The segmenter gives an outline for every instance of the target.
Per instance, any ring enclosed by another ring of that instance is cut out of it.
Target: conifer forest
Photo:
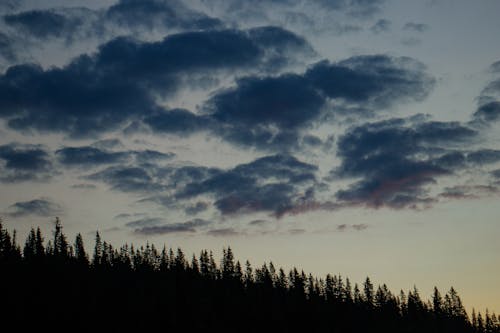
[[[1,317],[5,328],[8,321],[21,329],[52,329],[56,331],[165,332],[410,332],[500,333],[500,317],[487,311],[467,313],[458,293],[453,287],[444,293],[435,288],[431,299],[422,299],[417,288],[407,291],[393,292],[385,285],[374,286],[369,277],[359,285],[342,276],[329,274],[325,277],[316,277],[295,267],[287,272],[270,262],[255,267],[248,261],[242,263],[236,259],[230,247],[223,249],[221,262],[214,259],[212,251],[204,250],[198,255],[189,256],[180,249],[156,248],[153,244],[137,247],[125,244],[117,249],[103,239],[96,232],[93,253],[85,249],[82,236],[78,234],[73,242],[69,241],[58,219],[51,236],[42,235],[40,228],[31,229],[24,242],[19,241],[15,231],[11,232],[0,224]]]

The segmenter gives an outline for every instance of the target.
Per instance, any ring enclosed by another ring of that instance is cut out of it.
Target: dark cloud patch
[[[85,177],[86,179],[96,181],[101,181],[111,186],[113,190],[125,192],[139,192],[148,193],[161,191],[167,189],[157,177],[155,168],[150,168],[134,166],[113,166]]]
[[[209,130],[213,127],[211,118],[199,116],[187,110],[181,109],[174,109],[171,110],[159,112],[143,119],[144,123],[150,127],[153,132],[175,134],[182,136],[205,130]]]
[[[367,229],[368,227],[368,225],[364,224],[354,224],[353,223],[352,228],[357,231],[361,231]]]
[[[438,177],[452,174],[453,170],[461,166],[465,161],[465,155],[443,148],[469,142],[477,135],[475,131],[457,122],[418,121],[413,123],[403,119],[392,119],[385,121],[364,124],[350,130],[339,139],[338,146],[338,155],[342,160],[341,165],[333,171],[332,176],[343,178],[362,178],[355,182],[346,190],[339,190],[336,195],[338,199],[346,204],[361,204],[376,208],[384,206],[395,208],[415,208],[432,204],[436,200],[428,196],[426,185],[435,184]]]
[[[80,147],[67,147],[60,149],[55,152],[56,156],[61,164],[68,167],[79,167],[86,168],[109,164],[125,163],[134,159],[138,164],[145,163],[151,163],[163,160],[170,159],[176,155],[172,153],[164,153],[152,150],[128,151],[120,151],[116,152],[103,149],[96,148],[92,146],[82,146]]]
[[[265,226],[270,224],[270,221],[266,220],[259,219],[257,220],[253,220],[248,223],[249,225],[254,226]]]
[[[165,222],[165,219],[159,218],[150,218],[146,217],[140,219],[129,222],[128,222],[124,225],[131,228],[141,228],[155,226],[161,224]]]
[[[103,150],[109,150],[117,148],[122,148],[124,147],[122,143],[119,139],[104,139],[95,142],[90,146]]]
[[[336,12],[343,13],[354,17],[361,18],[371,17],[376,13],[380,11],[381,7],[385,1],[383,0],[314,0],[310,1],[294,0],[253,0],[249,1],[227,0],[217,0],[208,2],[200,0],[201,4],[207,6],[207,10],[214,9],[223,14],[227,14],[228,18],[234,20],[240,19],[248,21],[254,20],[258,21],[269,20],[269,14],[272,13],[279,16],[301,15],[306,16],[301,21],[314,19],[314,12],[325,12],[329,14]]]
[[[56,172],[51,161],[51,157],[48,151],[43,146],[37,145],[24,145],[12,143],[13,144],[4,145],[0,146],[0,169],[2,173],[0,177],[0,181],[8,183],[12,183],[26,181],[46,181],[52,178],[52,177]]]
[[[30,10],[4,16],[4,20],[10,27],[15,29],[19,32],[36,39],[43,40],[50,38],[59,38],[71,43],[78,37],[105,37],[116,34],[117,27],[126,34],[136,34],[150,32],[177,32],[189,30],[198,30],[221,29],[225,26],[219,19],[210,17],[205,14],[186,7],[181,1],[163,0],[120,0],[119,2],[103,10],[92,10],[87,8],[71,7],[54,8],[43,10]]]
[[[481,149],[467,154],[467,160],[468,162],[480,165],[490,164],[495,163],[500,161],[500,150],[488,149]]]
[[[107,164],[112,164],[122,162],[128,158],[128,154],[123,152],[110,152],[96,148],[87,146],[82,147],[66,147],[55,152],[59,162],[60,163],[66,166],[73,166],[84,167],[95,166]]]
[[[204,109],[205,113],[201,116],[183,112],[182,123],[175,120],[167,122],[172,129],[168,131],[175,131],[178,127],[186,128],[187,132],[194,131],[202,123],[227,141],[240,145],[266,150],[288,151],[310,142],[303,140],[305,130],[335,115],[344,115],[346,109],[341,107],[327,108],[327,101],[331,100],[349,105],[349,116],[368,116],[380,109],[384,109],[397,103],[424,99],[432,89],[435,81],[425,71],[423,65],[410,58],[394,58],[383,55],[353,57],[337,63],[322,61],[312,66],[303,74],[284,74],[273,77],[248,77],[238,80],[236,86],[219,92],[206,103]],[[351,110],[362,110],[357,113]]]
[[[222,28],[224,24],[219,20],[208,16],[202,13],[193,10],[185,6],[181,1],[171,0],[120,0],[118,3],[108,8],[105,15],[105,19],[119,25],[124,26],[133,30],[140,29],[146,29],[151,30],[160,28],[173,29],[183,29],[196,30]]]
[[[500,169],[496,169],[498,170],[491,171],[492,176],[496,178],[500,178]]]
[[[490,66],[490,71],[493,73],[500,73],[500,61],[497,61]]]
[[[78,19],[69,17],[50,10],[33,10],[14,14],[6,15],[4,18],[5,23],[37,38],[44,39],[52,37],[61,37],[72,34],[82,23],[82,21]]]
[[[479,123],[485,125],[489,125],[500,120],[500,101],[492,101],[480,106],[477,111],[473,115],[473,122]]]
[[[373,33],[378,34],[390,31],[392,24],[393,23],[389,20],[385,19],[379,19],[370,29]]]
[[[277,216],[281,215],[307,196],[303,190],[315,182],[315,174],[317,167],[300,161],[289,155],[275,155],[261,158],[247,164],[238,165],[234,168],[219,173],[200,182],[191,182],[177,192],[176,196],[178,200],[194,198],[201,195],[209,195],[215,198],[214,206],[223,214],[240,214],[256,212],[270,212]]]
[[[208,102],[207,107],[211,112],[211,117],[216,121],[218,134],[222,136],[228,141],[243,145],[254,146],[261,148],[270,147],[287,147],[295,144],[297,140],[296,130],[309,124],[320,114],[324,101],[317,91],[312,88],[304,78],[298,75],[288,74],[273,78],[262,78],[252,77],[239,80],[237,87],[219,93]]]
[[[209,207],[209,203],[207,202],[199,201],[194,204],[186,206],[184,210],[187,215],[196,215],[207,210]]]
[[[357,231],[361,231],[367,229],[368,227],[368,225],[364,224],[351,224],[353,225],[345,224],[339,224],[341,225],[337,225],[336,230],[340,232],[342,232],[346,231],[350,229]]]
[[[207,235],[218,237],[229,237],[242,235],[242,232],[238,231],[233,228],[222,228],[218,229],[214,229],[207,231]]]
[[[133,232],[140,235],[149,236],[168,234],[175,233],[195,233],[199,229],[207,226],[213,223],[207,220],[199,219],[194,219],[188,221],[179,223],[165,224],[150,226],[145,226],[135,229]]]
[[[101,46],[96,54],[80,56],[64,67],[45,70],[35,65],[19,65],[10,67],[0,78],[0,117],[6,119],[9,127],[19,130],[33,130],[66,133],[73,137],[90,137],[114,130],[133,120],[144,118],[151,124],[158,119],[158,129],[173,130],[175,126],[168,127],[170,123],[190,124],[192,128],[193,120],[185,113],[180,112],[160,113],[161,108],[157,103],[157,96],[165,98],[177,92],[187,74],[192,78],[212,71],[263,68],[269,70],[278,63],[283,63],[293,55],[279,51],[290,45],[290,34],[282,31],[283,39],[280,44],[276,27],[266,34],[272,34],[275,42],[271,47],[264,31],[259,34],[247,31],[231,30],[189,32],[170,35],[160,42],[141,42],[128,38],[117,38]]]
[[[426,31],[429,30],[429,26],[427,24],[421,23],[412,22],[408,22],[404,25],[403,29],[408,31],[412,31],[421,33]]]
[[[434,79],[426,73],[424,65],[413,59],[404,57],[396,58],[385,55],[369,55],[352,57],[337,63],[332,63],[324,61],[318,63],[306,72],[306,77],[329,98],[340,98],[352,103],[356,103],[378,109],[388,107],[402,101],[418,101],[427,97],[434,85]]]
[[[88,190],[92,190],[97,188],[97,186],[93,184],[75,184],[70,186],[72,187],[70,188],[77,189]]]
[[[62,213],[63,211],[62,207],[58,204],[46,198],[41,198],[23,202],[18,202],[10,206],[7,211],[8,215],[15,218],[30,216],[35,216],[48,217],[57,215]]]
[[[490,185],[457,185],[450,187],[445,187],[439,195],[439,197],[452,200],[471,199],[477,199],[486,196],[494,194],[498,194],[500,192],[498,187]]]
[[[130,151],[128,153],[134,156],[136,160],[138,163],[155,162],[163,160],[167,160],[171,159],[175,157],[175,153],[165,153],[153,150],[147,149],[146,150]]]
[[[5,34],[0,32],[0,56],[8,62],[12,62],[16,60],[17,56],[15,47],[14,46],[14,42],[11,37],[10,37]]]

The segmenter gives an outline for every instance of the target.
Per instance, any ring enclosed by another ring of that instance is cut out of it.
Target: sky
[[[0,3],[0,215],[5,225],[25,235],[31,227],[40,226],[48,236],[58,215],[69,237],[82,232],[90,250],[96,230],[114,245],[152,243],[195,253],[206,248],[219,252],[230,245],[238,258],[259,265],[270,261],[285,268],[296,266],[316,275],[339,274],[359,283],[367,276],[396,292],[417,286],[424,298],[430,297],[434,285],[444,291],[454,285],[467,308],[500,312],[500,205],[500,19],[500,2],[493,0],[402,0],[120,0],[116,1],[78,0],[7,0]]]

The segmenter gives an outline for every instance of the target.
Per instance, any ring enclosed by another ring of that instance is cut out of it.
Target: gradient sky
[[[48,236],[55,216],[61,217],[67,234],[83,233],[90,247],[96,229],[116,246],[126,242],[181,246],[187,254],[207,248],[217,251],[230,244],[238,258],[259,265],[266,261],[287,268],[295,266],[318,275],[335,272],[360,283],[367,275],[395,291],[417,286],[426,299],[436,284],[444,292],[453,284],[468,308],[500,312],[500,208],[499,204],[500,182],[500,3],[496,0],[467,1],[461,0],[400,1],[392,0],[195,0],[43,1],[13,0],[0,3],[0,213],[6,225],[24,236],[31,226],[41,226]]]

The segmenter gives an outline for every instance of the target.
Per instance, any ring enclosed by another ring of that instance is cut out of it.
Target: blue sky
[[[500,189],[500,87],[499,2],[491,0],[480,1],[302,0],[221,1],[215,0],[27,1],[7,1],[0,5],[0,213],[6,225],[23,232],[38,224],[48,231],[55,216],[60,216],[68,233],[84,232],[90,246],[96,228],[111,242],[156,243],[182,247],[188,252],[231,245],[239,257],[258,263],[271,260],[286,267],[296,265],[317,274],[336,272],[361,282],[366,274],[396,290],[419,286],[426,296],[435,284],[444,289],[454,284],[470,307],[500,311],[498,244],[495,236],[500,235],[498,196]]]

